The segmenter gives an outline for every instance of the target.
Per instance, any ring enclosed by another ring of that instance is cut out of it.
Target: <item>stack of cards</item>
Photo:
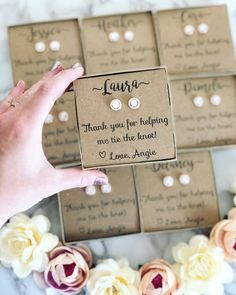
[[[78,60],[83,66],[84,64],[78,22],[77,18],[65,20],[28,24],[9,27],[9,42],[11,54],[13,78],[15,84],[22,79],[26,82],[27,89],[40,79],[50,68],[56,61],[60,61],[65,68],[73,66]],[[75,103],[74,92],[67,93],[61,98],[60,98],[46,119],[43,131],[43,143],[44,151],[47,157],[52,164],[61,164],[76,161],[80,161],[80,156],[78,148],[78,134],[76,118]]]
[[[9,33],[14,81],[24,79],[28,87],[37,81],[53,62],[59,59],[66,68],[79,61],[85,68],[86,75],[74,83],[74,91],[67,92],[57,101],[45,120],[43,132],[43,143],[45,154],[51,163],[62,168],[80,166],[84,169],[100,168],[109,176],[109,184],[101,186],[94,185],[81,189],[73,189],[62,192],[58,195],[64,243],[123,235],[189,228],[210,227],[220,219],[214,174],[210,149],[235,145],[236,141],[236,65],[226,5],[217,6],[186,8],[153,12],[144,12],[92,17],[79,20],[68,20],[22,25],[9,28]]]
[[[219,219],[218,203],[214,176],[210,151],[203,151],[198,153],[190,152],[178,155],[178,161],[167,163],[156,163],[131,167],[125,167],[107,168],[103,171],[108,175],[111,187],[111,191],[104,187],[96,186],[94,191],[79,189],[73,189],[59,193],[59,203],[61,216],[63,239],[65,243],[70,243],[98,238],[104,238],[130,234],[145,233],[151,233],[166,230],[176,230],[186,228],[209,227],[215,224]],[[168,185],[172,179],[172,186]],[[188,176],[189,183],[185,182]]]
[[[160,11],[155,14],[155,25],[160,59],[160,63],[167,66],[171,80],[171,86],[175,116],[175,120],[177,143],[177,149],[222,147],[228,145],[236,144],[236,79],[234,75],[236,74],[236,64],[229,23],[227,12],[227,8],[224,4],[219,6],[201,7]]]

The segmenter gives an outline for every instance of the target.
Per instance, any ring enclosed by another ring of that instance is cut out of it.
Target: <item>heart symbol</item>
[[[99,152],[99,155],[103,160],[106,156],[106,151],[101,151],[103,152]]]

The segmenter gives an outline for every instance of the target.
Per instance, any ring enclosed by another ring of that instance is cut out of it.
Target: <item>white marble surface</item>
[[[178,7],[202,5],[219,4],[226,3],[228,7],[235,48],[236,48],[236,0],[230,0],[223,1],[213,0],[124,0],[46,0],[0,0],[0,100],[12,86],[12,77],[7,36],[7,26],[12,25],[30,22],[79,17],[124,12],[136,11],[152,9],[152,10]],[[128,257],[133,267],[135,267],[149,260],[160,257],[170,260],[171,248],[176,242],[181,240],[186,241],[195,233],[187,230],[176,233],[163,233],[150,235],[115,238],[105,241],[94,241],[89,244],[95,256],[95,261],[97,258],[112,257],[117,258],[123,256]],[[216,151],[213,154],[215,172],[221,212],[222,218],[232,205],[232,196],[229,192],[230,185],[234,177],[236,177],[236,149]],[[5,295],[27,295],[31,294],[38,295],[45,293],[36,287],[31,277],[24,280],[19,280],[13,275],[11,271],[0,266],[0,283],[1,289],[0,294]],[[60,231],[58,223],[58,214],[56,197],[52,197],[31,210],[33,212],[42,212],[48,216],[52,222],[52,232],[56,233],[60,235]],[[226,294],[236,294],[236,265],[235,268],[235,278],[234,283],[226,285]]]

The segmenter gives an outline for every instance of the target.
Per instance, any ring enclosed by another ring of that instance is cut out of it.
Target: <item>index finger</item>
[[[27,106],[33,118],[38,119],[43,122],[53,106],[55,102],[58,98],[62,96],[65,91],[72,82],[82,76],[84,72],[83,66],[79,65],[71,69],[64,70],[59,73],[55,76],[46,80],[39,88],[34,95],[34,96],[29,102]]]

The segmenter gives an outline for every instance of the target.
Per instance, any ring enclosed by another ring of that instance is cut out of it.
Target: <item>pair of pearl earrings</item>
[[[111,32],[110,32],[108,36],[109,40],[112,42],[118,42],[120,40],[120,36],[119,32],[115,31]],[[124,39],[129,42],[133,41],[134,37],[134,32],[129,30],[128,30],[126,31],[125,31],[124,35]]]
[[[221,103],[221,97],[219,95],[215,94],[210,97],[210,103],[214,106],[219,106]],[[193,98],[193,102],[195,106],[201,108],[199,107],[203,107],[203,106],[205,102],[205,101],[203,97],[198,95],[199,96],[197,96]]]
[[[207,34],[209,29],[208,25],[206,23],[202,23],[198,25],[197,28],[198,33],[203,34]],[[195,27],[192,25],[189,24],[184,27],[184,31],[185,35],[189,36],[193,35],[195,31]]]
[[[166,187],[172,187],[174,184],[174,179],[173,177],[168,175],[163,178],[163,185]],[[186,185],[190,184],[190,176],[187,174],[181,174],[179,177],[179,183],[182,185]]]
[[[59,111],[58,117],[59,121],[63,123],[68,121],[69,119],[69,114],[67,112],[63,111],[61,111],[60,113]],[[54,116],[50,113],[49,113],[46,118],[44,122],[46,124],[52,124],[54,120]]]
[[[45,51],[46,50],[46,46],[45,42],[41,41],[37,41],[39,42],[36,42],[34,47],[36,52],[41,53]],[[58,40],[54,40],[50,42],[49,45],[50,50],[54,52],[59,51],[61,46],[60,42]]]
[[[85,187],[85,194],[91,196],[92,196],[96,194],[96,187],[95,185],[92,185]],[[107,194],[111,192],[112,190],[111,184],[109,183],[105,184],[100,186],[102,193]]]
[[[110,102],[110,108],[115,111],[117,111],[121,110],[122,106],[122,104],[121,100],[120,100],[116,98],[114,99]],[[130,109],[138,109],[140,106],[140,100],[138,98],[134,97],[132,98],[130,98],[128,102],[128,105]]]

